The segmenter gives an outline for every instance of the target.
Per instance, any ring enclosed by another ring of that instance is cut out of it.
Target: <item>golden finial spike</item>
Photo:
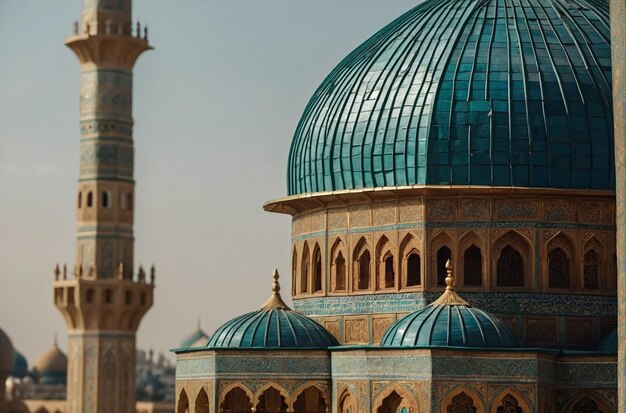
[[[454,279],[452,273],[453,266],[451,261],[449,258],[446,262],[445,267],[447,274],[446,279],[445,277],[446,286],[446,290],[449,291],[454,291]]]
[[[278,294],[280,290],[280,285],[278,280],[279,278],[279,273],[277,269],[274,269],[273,276],[274,281],[272,285],[272,290],[274,294]]]
[[[272,296],[259,308],[262,310],[280,309],[291,310],[283,300],[280,294],[279,274],[276,268],[273,273],[273,278],[274,280],[272,284]]]
[[[448,259],[445,265],[447,275],[445,279],[446,284],[446,288],[443,294],[435,301],[430,305],[462,305],[469,306],[469,304],[455,292],[454,287],[453,267],[451,259]]]

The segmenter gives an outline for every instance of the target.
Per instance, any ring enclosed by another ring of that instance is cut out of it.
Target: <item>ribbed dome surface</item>
[[[593,189],[614,189],[610,56],[609,6],[607,1],[559,0],[508,2],[501,0],[428,0],[386,26],[345,58],[322,83],[309,102],[295,132],[288,161],[288,195],[335,190],[410,185],[472,185]]]
[[[210,337],[207,348],[325,348],[338,345],[337,341],[327,330],[311,319],[290,309],[276,308],[274,309],[263,309],[245,314],[235,318],[217,329],[214,334]]]
[[[391,325],[386,332],[381,341],[381,346],[390,347],[468,347],[491,348],[507,348],[516,347],[516,342],[510,330],[497,318],[481,310],[465,305],[430,305],[422,309],[409,314]]]

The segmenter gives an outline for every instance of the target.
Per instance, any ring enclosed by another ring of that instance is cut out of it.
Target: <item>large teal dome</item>
[[[297,127],[291,146],[288,164],[288,195],[337,190],[412,185],[465,185],[589,189],[614,189],[609,10],[608,2],[600,0],[543,0],[505,3],[497,0],[428,0],[389,24],[346,57],[327,77],[311,98]]]
[[[212,349],[232,348],[249,349],[309,348],[322,349],[338,345],[336,338],[323,327],[313,320],[298,312],[291,310],[283,301],[279,293],[278,274],[275,270],[274,277],[273,294],[267,302],[258,310],[237,317],[229,321],[217,329],[208,340],[207,348]]]

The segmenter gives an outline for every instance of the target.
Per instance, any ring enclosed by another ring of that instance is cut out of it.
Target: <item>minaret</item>
[[[76,261],[71,275],[65,267],[55,269],[54,294],[55,305],[62,312],[68,327],[68,413],[129,413],[135,411],[135,334],[142,318],[153,303],[154,267],[150,270],[149,280],[141,267],[134,277],[133,246],[134,183],[133,168],[132,69],[139,55],[150,48],[146,29],[131,23],[131,0],[84,0],[81,24],[75,23],[72,36],[65,43],[77,56],[81,66],[80,113],[80,174],[76,196],[78,232],[76,248]]]

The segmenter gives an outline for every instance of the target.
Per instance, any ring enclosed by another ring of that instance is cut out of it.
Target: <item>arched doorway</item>
[[[196,399],[195,406],[195,413],[209,413],[209,401],[208,396],[204,388],[202,388],[199,393]]]
[[[272,387],[270,387],[263,392],[259,398],[259,401],[256,407],[256,413],[286,413],[287,409],[287,405],[284,397],[280,393],[280,392]]]
[[[224,398],[220,406],[220,411],[224,413],[251,413],[252,411],[251,407],[252,407],[250,399],[244,390],[238,387],[236,387],[229,391]]]
[[[325,413],[327,408],[326,401],[321,391],[317,387],[311,386],[302,391],[297,398],[294,404],[294,409],[295,413]]]

